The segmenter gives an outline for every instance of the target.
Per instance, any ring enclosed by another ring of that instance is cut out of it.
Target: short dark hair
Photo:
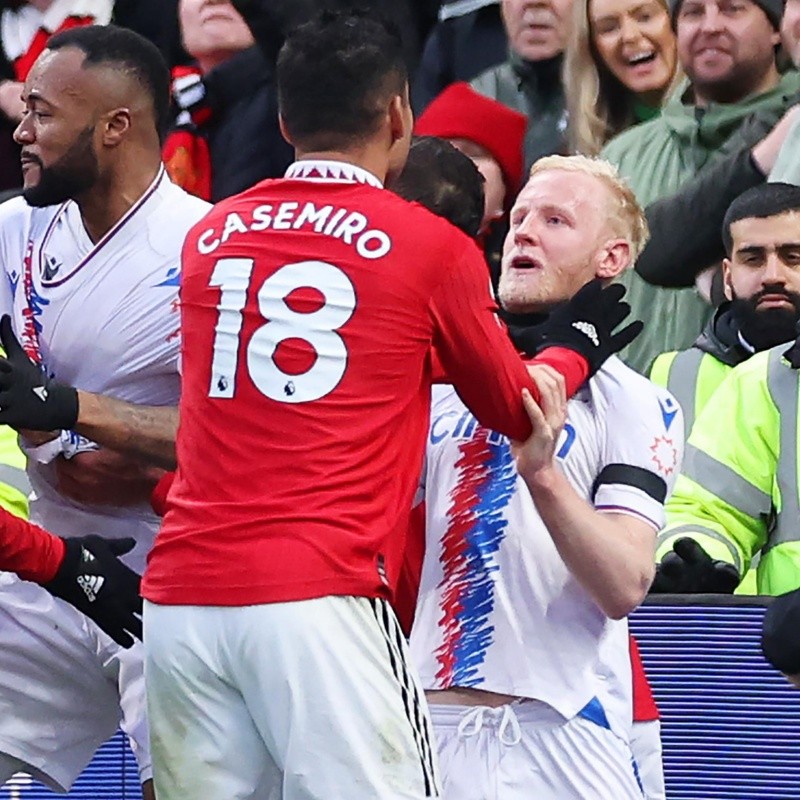
[[[484,179],[472,160],[448,142],[437,137],[426,136],[413,138],[405,168],[388,188],[407,200],[418,202],[433,213],[446,219],[473,239],[479,231],[484,211]]]
[[[392,24],[376,14],[358,10],[324,11],[290,32],[278,56],[276,74],[279,108],[287,132],[293,143],[307,149],[327,150],[340,148],[368,138],[376,129],[387,102],[395,95],[403,95],[407,88],[408,77],[400,34]]]
[[[722,228],[722,238],[728,256],[732,256],[733,242],[731,231],[732,224],[743,219],[754,218],[763,219],[794,211],[800,212],[800,186],[786,183],[775,182],[762,184],[747,190],[736,198],[729,207],[725,215]]]
[[[55,35],[47,41],[47,49],[54,50],[70,47],[80,49],[85,55],[84,65],[108,65],[126,72],[138,82],[151,98],[155,123],[159,132],[163,132],[169,112],[171,75],[164,57],[155,45],[139,34],[129,29],[113,25],[89,25],[70,29]]]

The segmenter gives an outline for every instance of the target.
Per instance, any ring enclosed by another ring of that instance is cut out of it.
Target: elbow
[[[615,587],[615,591],[607,597],[601,605],[602,609],[607,616],[614,620],[622,620],[631,614],[644,600],[649,590],[655,576],[655,563],[650,563],[640,571],[638,575],[630,579],[626,585]]]

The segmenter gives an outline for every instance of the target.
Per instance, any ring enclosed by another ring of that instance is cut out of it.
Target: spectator
[[[797,166],[800,149],[800,132],[797,128],[799,93],[785,97],[783,104],[757,112],[726,142],[714,164],[705,169],[676,194],[653,203],[646,211],[653,235],[637,264],[637,272],[646,280],[657,285],[669,287],[691,286],[699,272],[718,261],[725,253],[720,233],[723,218],[729,204],[742,192],[765,181],[768,175],[774,181],[800,184]],[[781,42],[796,67],[800,64],[800,0],[787,0],[781,22]],[[692,236],[675,236],[674,232],[692,230]],[[782,120],[777,124],[786,107],[790,107]]]
[[[660,536],[657,558],[661,558],[655,590],[673,592],[732,592],[758,553],[757,590],[759,594],[777,595],[800,587],[800,539],[798,483],[798,369],[800,365],[800,340],[788,347],[784,344],[757,354],[735,368],[723,381],[698,416],[687,443],[683,468],[667,508],[667,526]]]
[[[194,67],[178,67],[173,70],[172,98],[180,112],[165,141],[163,158],[172,180],[195,195],[215,202],[245,189],[264,178],[281,176],[293,158],[293,151],[280,134],[274,80],[274,61],[282,38],[276,34],[277,17],[272,16],[273,26],[262,24],[264,12],[259,3],[239,3],[251,19],[257,20],[258,45],[245,19],[228,0],[179,0],[179,21],[184,48],[195,60]]]
[[[482,72],[504,61],[508,55],[508,43],[500,12],[499,0],[476,0],[466,3],[458,1],[443,4],[439,14],[439,20],[430,33],[426,41],[412,87],[412,103],[417,114],[421,114],[430,102],[452,83],[459,81],[470,81]]]
[[[0,17],[0,191],[18,189],[22,183],[19,159],[19,148],[12,139],[13,130],[21,118],[24,108],[21,98],[22,85],[33,63],[44,48],[49,37],[55,33],[81,25],[109,23],[114,0],[30,0],[30,2],[5,2]]]
[[[501,0],[501,12],[508,40],[509,54],[505,62],[482,73],[470,83],[477,91],[525,114],[529,122],[524,147],[526,172],[539,157],[564,151],[566,124],[565,102],[561,79],[562,55],[566,40],[572,0]]]
[[[502,244],[507,228],[507,212],[522,182],[523,158],[523,143],[526,126],[526,116],[476,92],[466,83],[459,82],[451,85],[435,100],[417,120],[416,133],[444,138],[472,159],[484,178],[484,210],[479,236],[495,285],[499,274],[499,263]]]
[[[609,139],[634,125],[652,118],[658,114],[663,101],[683,77],[677,66],[676,42],[665,0],[575,0],[572,24],[565,54],[564,81],[569,120],[568,135],[571,150],[595,156]]]
[[[613,139],[602,152],[630,181],[640,202],[647,203],[674,192],[708,162],[712,155],[753,111],[785,108],[785,97],[800,88],[800,77],[793,71],[781,76],[776,66],[776,50],[780,39],[778,29],[782,7],[782,0],[737,0],[737,13],[728,13],[728,0],[680,0],[673,6],[673,19],[676,24],[679,60],[691,84],[667,103],[661,116],[628,131]],[[690,346],[710,315],[710,308],[696,290],[663,290],[648,285],[631,271],[621,279],[629,286],[629,298],[635,312],[659,319],[658,324],[648,327],[626,354],[628,363],[643,371],[660,351]]]
[[[800,187],[785,184],[771,183],[749,190],[732,204],[726,216],[722,234],[729,254],[722,264],[727,302],[721,306],[693,348],[677,353],[662,354],[654,362],[651,378],[671,391],[682,405],[688,437],[694,420],[711,400],[717,387],[734,367],[750,358],[753,354],[793,339],[800,309]],[[691,529],[691,522],[683,518],[678,529],[670,528],[663,533],[664,541],[657,554],[665,560],[652,591],[659,592],[701,590],[710,588],[695,582],[697,575],[689,572],[686,562],[709,566],[710,558],[699,549],[708,545],[702,534],[695,537],[695,545],[677,544],[681,534]],[[756,594],[757,576],[751,568],[739,588],[740,593]],[[723,581],[732,573],[731,589],[739,583],[739,573],[719,567],[711,575]],[[708,484],[699,482],[715,491],[718,487],[711,472]],[[728,584],[711,584],[715,589]]]
[[[721,264],[726,302],[721,305],[691,348],[662,354],[655,359],[650,374],[651,379],[670,390],[682,405],[687,437],[695,419],[713,392],[732,368],[746,360],[753,354],[793,339],[800,311],[800,273],[786,249],[796,243],[797,256],[800,260],[800,228],[796,224],[800,210],[800,188],[788,184],[772,183],[753,188],[735,200],[727,212],[722,229],[728,255]],[[784,256],[770,254],[768,247],[783,248]]]

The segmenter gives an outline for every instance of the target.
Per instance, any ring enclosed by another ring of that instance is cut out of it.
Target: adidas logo
[[[572,326],[581,332],[591,340],[595,347],[599,347],[600,342],[595,326],[591,323],[584,321],[577,321],[572,323]]]
[[[77,576],[77,583],[83,590],[86,595],[89,602],[94,602],[103,586],[105,581],[104,576],[94,575],[89,576]]]

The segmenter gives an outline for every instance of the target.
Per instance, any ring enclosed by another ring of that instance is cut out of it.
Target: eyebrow
[[[626,14],[634,14],[655,4],[655,0],[646,0],[646,2],[641,3],[630,9],[626,10],[620,14],[618,13],[606,14],[589,20],[595,24],[608,20],[616,20],[619,16],[623,16]]]
[[[37,90],[31,90],[27,96],[27,101],[32,102],[40,102],[52,107],[56,107],[56,104],[42,96]]]

